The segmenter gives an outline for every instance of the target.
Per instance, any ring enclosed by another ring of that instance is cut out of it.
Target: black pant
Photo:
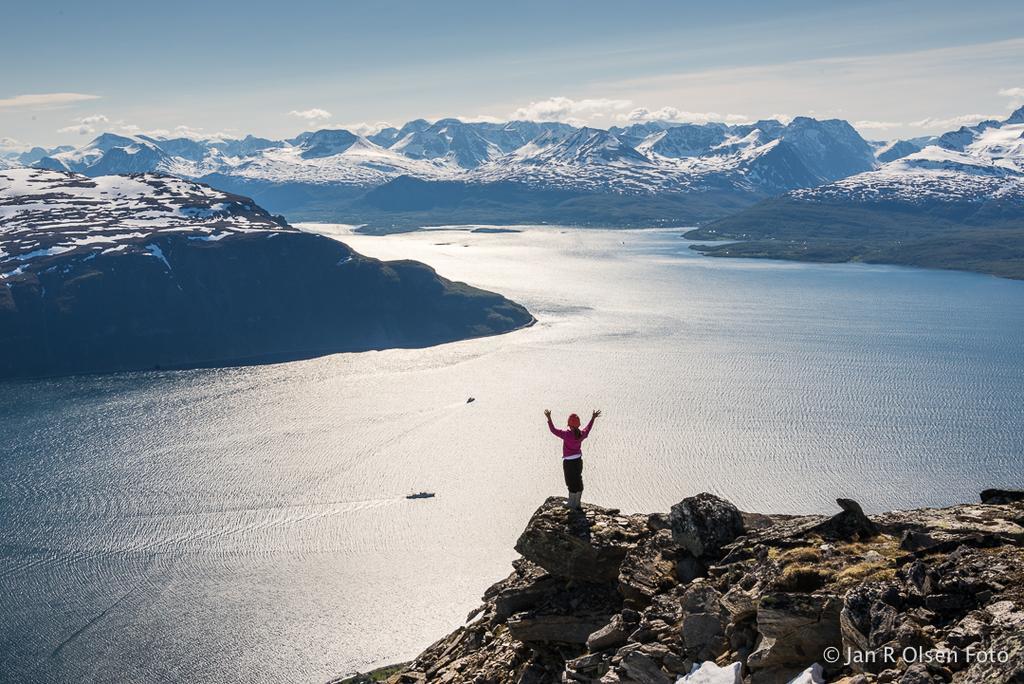
[[[563,470],[565,483],[570,493],[578,493],[583,491],[582,471],[583,467],[582,457],[569,460],[563,459]]]

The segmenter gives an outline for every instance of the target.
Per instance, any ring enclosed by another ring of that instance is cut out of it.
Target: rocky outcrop
[[[840,498],[836,500],[842,511],[829,519],[806,530],[805,534],[817,535],[824,539],[849,541],[869,539],[878,535],[880,530],[878,526],[866,516],[858,502],[848,499]]]
[[[483,604],[469,616],[468,623],[430,647],[388,682],[394,684],[417,682],[599,682],[603,684],[738,684],[841,682],[845,684],[1023,682],[1024,673],[1024,501],[865,515],[852,500],[838,500],[842,511],[834,516],[776,516],[741,513],[725,500],[704,494],[682,500],[669,514],[631,515],[590,505],[571,512],[560,498],[547,499],[531,518],[515,548],[523,555],[513,563],[514,573],[486,591]],[[984,662],[968,655],[981,652],[995,654]]]
[[[597,582],[613,580],[618,577],[620,566],[626,555],[648,532],[646,516],[623,516],[613,509],[589,508],[587,514],[573,514],[566,516],[562,498],[550,497],[535,513],[516,544],[516,551],[553,574],[568,578]]]
[[[841,600],[832,593],[772,593],[763,595],[758,602],[756,625],[760,637],[757,649],[747,658],[746,665],[751,671],[751,684],[787,681],[810,663],[821,660],[825,649],[841,642],[840,622]]]
[[[1024,518],[1009,516],[998,505],[983,504],[979,505],[963,505],[950,509],[925,509],[914,511],[895,511],[875,517],[880,528],[900,538],[900,546],[906,550],[916,552],[930,552],[951,551],[961,546],[999,546],[1007,543],[1020,544],[1024,541]]]
[[[670,517],[673,540],[697,558],[710,558],[719,554],[723,546],[731,542],[744,531],[744,526],[741,514],[733,504],[711,494],[703,493],[696,496],[687,498],[672,507]]]
[[[993,489],[988,489],[981,492],[980,497],[982,504],[1003,504],[1024,501],[1024,491],[1015,490]]]
[[[668,530],[658,530],[638,544],[626,554],[618,569],[618,580],[619,590],[627,604],[641,606],[650,602],[651,598],[676,584],[681,573],[691,580],[696,570],[689,564],[693,559],[689,554],[679,548]]]

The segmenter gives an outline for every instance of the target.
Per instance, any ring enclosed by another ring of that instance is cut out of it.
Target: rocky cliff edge
[[[903,684],[1024,682],[1024,492],[987,490],[980,503],[866,516],[856,502],[841,498],[835,517],[744,514],[726,500],[705,493],[682,500],[667,514],[631,514],[587,504],[579,513],[568,510],[563,499],[551,497],[535,511],[515,547],[520,554],[509,577],[490,587],[464,625],[431,646],[387,681],[391,684],[430,682],[596,682],[611,684],[843,682],[847,684],[898,682]]]

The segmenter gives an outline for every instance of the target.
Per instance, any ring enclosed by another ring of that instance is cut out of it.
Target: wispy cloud
[[[80,135],[90,135],[96,132],[96,125],[110,123],[111,120],[104,115],[100,114],[93,115],[72,120],[75,122],[70,126],[57,129],[57,133],[77,133]]]
[[[561,96],[557,96],[542,100],[534,101],[511,112],[508,118],[513,120],[558,121],[580,126],[609,122],[630,124],[652,121],[692,122],[701,123],[713,121],[733,122],[750,121],[744,114],[687,111],[669,105],[654,109],[638,106],[631,99],[600,97],[577,99]],[[472,118],[460,117],[461,120],[500,121],[495,117],[484,116]]]
[[[970,126],[986,120],[1000,120],[1006,117],[1004,114],[966,114],[957,116],[942,118],[929,117],[916,121],[908,122],[906,125],[911,127],[925,129],[946,131],[963,126]]]
[[[897,62],[901,71],[925,72],[931,78],[935,69],[940,69],[955,61],[985,63],[999,59],[1016,59],[1024,49],[1024,37],[986,43],[845,57],[828,57],[693,70],[636,77],[599,84],[608,88],[669,87],[683,84],[717,82],[726,87],[735,87],[736,83],[747,77],[765,78],[790,77],[809,70],[829,78],[856,76],[858,80],[871,80],[878,74],[870,69],[887,70],[891,74]]]
[[[5,154],[12,154],[23,152],[29,149],[29,146],[13,138],[7,137],[0,137],[0,153]]]
[[[65,106],[80,102],[99,99],[98,95],[75,93],[44,93],[42,94],[26,94],[0,99],[0,109],[37,108],[47,108]]]
[[[143,135],[159,138],[187,138],[197,140],[211,140],[233,138],[238,137],[236,130],[209,132],[203,129],[185,125],[179,125],[173,128],[157,128],[147,129],[120,119],[112,120],[104,114],[98,114],[74,119],[71,125],[58,129],[59,133],[73,133],[81,135],[92,135],[103,130],[128,136]]]
[[[288,115],[312,122],[317,122],[329,120],[333,115],[328,111],[320,108],[312,108],[305,110],[292,110],[288,112]]]
[[[625,110],[633,106],[633,102],[627,99],[591,98],[577,100],[566,97],[557,96],[543,100],[535,101],[517,109],[510,114],[510,118],[516,120],[549,121],[557,121],[580,125],[592,120],[608,117],[613,112]]]
[[[223,137],[221,134],[210,134],[206,133],[200,128],[196,128],[186,125],[178,125],[172,131],[173,137],[177,137],[195,139],[204,139],[214,137]]]
[[[741,122],[751,120],[747,116],[740,114],[721,114],[717,112],[691,112],[668,106],[653,110],[642,107],[635,108],[627,113],[616,115],[615,120],[626,123],[640,123],[654,121],[685,122],[690,123],[725,122]]]
[[[906,124],[899,122],[868,120],[860,120],[852,122],[852,125],[856,128],[862,130],[882,130],[898,128],[903,126]]]
[[[81,124],[75,124],[63,127],[57,129],[57,133],[67,134],[68,133],[75,133],[79,135],[87,135],[95,132],[95,128]]]
[[[508,121],[508,119],[502,119],[502,118],[489,115],[476,115],[466,116],[460,115],[455,117],[459,120],[465,123],[504,123]]]
[[[186,125],[179,125],[171,129],[158,129],[142,130],[137,126],[122,123],[117,126],[119,131],[128,134],[136,134],[140,133],[157,138],[186,138],[194,140],[207,140],[230,139],[239,137],[238,132],[234,130],[228,130],[213,132],[209,132],[202,128],[198,128]]]
[[[998,95],[1009,98],[1009,103],[1011,109],[1016,109],[1024,103],[1024,87],[1010,87],[1001,89],[998,91]]]
[[[76,133],[80,135],[88,135],[96,132],[96,126],[100,124],[105,124],[109,122],[108,117],[102,114],[98,114],[74,119],[74,124],[57,129],[57,133]]]
[[[998,105],[989,101],[1001,87],[1002,97],[1014,97],[1018,90],[1015,76],[1008,80],[1007,74],[1019,72],[1020,59],[1024,54],[1024,37],[1006,40],[928,49],[808,59],[764,61],[726,66],[685,68],[593,82],[591,86],[604,95],[641,101],[686,102],[692,110],[741,111],[760,117],[757,107],[770,111],[808,112],[826,102],[832,108],[818,116],[893,123],[918,119],[931,128],[973,118],[949,108],[957,101],[978,101],[980,112],[1000,110]],[[915,129],[906,123],[902,130],[910,135]]]
[[[384,121],[379,121],[374,123],[364,122],[359,122],[337,125],[339,127],[349,131],[357,135],[364,136],[375,134],[386,128],[393,127],[391,123]]]
[[[948,117],[929,117],[915,121],[903,122],[864,120],[852,122],[855,128],[863,130],[882,130],[902,128],[914,128],[936,132],[946,132],[964,126],[972,126],[987,120],[1001,120],[1005,118],[1005,114],[965,114]]]

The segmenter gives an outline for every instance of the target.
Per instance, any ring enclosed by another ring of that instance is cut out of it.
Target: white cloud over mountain
[[[616,115],[615,120],[626,123],[641,123],[651,121],[666,121],[692,123],[704,123],[713,121],[735,123],[749,121],[749,117],[741,114],[721,114],[717,112],[691,112],[668,106],[654,110],[650,110],[644,107],[635,108],[628,113]]]
[[[324,121],[329,120],[332,116],[331,112],[320,108],[312,108],[305,110],[292,110],[288,112],[288,115],[306,120],[311,122]]]
[[[510,119],[517,120],[544,121],[556,121],[579,125],[584,125],[594,119],[607,117],[612,113],[630,108],[633,104],[630,99],[590,98],[576,100],[566,97],[556,96],[544,100],[534,101],[523,107],[518,108],[510,114]]]
[[[96,125],[109,123],[108,117],[102,114],[97,114],[75,119],[73,124],[58,129],[57,133],[76,133],[80,135],[87,135],[96,133]]]
[[[373,135],[386,128],[392,127],[391,123],[384,121],[378,121],[374,123],[364,122],[360,122],[339,124],[336,126],[324,124],[323,128],[341,128],[362,136]]]
[[[967,126],[974,125],[985,120],[1000,120],[1006,116],[1003,114],[966,114],[943,118],[929,117],[916,121],[912,121],[905,125],[916,128],[938,130],[944,131],[962,126]]]
[[[23,143],[13,138],[0,136],[0,153],[6,152],[7,153],[19,153],[28,150],[30,146]]]
[[[561,96],[557,96],[533,102],[518,108],[509,114],[508,120],[553,121],[566,123],[577,126],[605,126],[611,123],[628,124],[656,121],[662,121],[703,123],[713,121],[721,121],[733,123],[750,121],[749,117],[742,114],[710,112],[692,112],[668,105],[654,109],[636,105],[633,100],[600,97],[577,99]],[[503,120],[493,117],[458,117],[465,121],[498,121]]]
[[[903,123],[887,121],[865,120],[854,121],[852,125],[859,130],[885,130],[899,127],[903,125]]]

